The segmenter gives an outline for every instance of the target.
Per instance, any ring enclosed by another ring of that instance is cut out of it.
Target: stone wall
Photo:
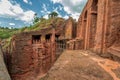
[[[31,32],[26,32],[19,34],[15,35],[12,40],[13,49],[11,61],[11,65],[10,65],[11,67],[10,72],[13,80],[36,80],[37,77],[46,74],[46,72],[50,69],[53,64],[55,60],[55,34],[54,29],[50,28],[42,30],[41,31]]]
[[[113,55],[109,57],[112,57],[115,61],[117,59],[114,57],[115,56],[120,57],[120,23],[119,25],[120,19],[120,8],[119,4],[120,6],[120,1],[118,0],[109,0],[112,2],[109,2],[110,9],[109,12],[110,13],[109,16],[109,22],[110,22],[108,27],[107,30],[106,43],[105,47],[107,47],[107,53],[111,55]],[[117,58],[118,61],[119,60],[120,62],[120,58]]]
[[[66,47],[67,45],[67,49],[74,50],[84,49],[85,50],[91,50],[97,53],[102,56],[111,58],[116,60],[117,58],[120,62],[120,24],[119,26],[120,18],[120,1],[118,0],[88,0],[88,1],[86,5],[81,14],[76,27],[76,22],[71,18],[70,18],[66,21],[64,25],[56,29],[56,31],[52,28],[43,29],[39,31],[34,32],[26,32],[19,34],[15,35],[12,40],[12,46],[13,51],[11,57],[10,72],[13,80],[33,80],[37,79],[35,78],[44,74],[50,69],[54,62],[56,57],[55,52],[56,54],[56,50],[58,50],[58,52],[62,50],[63,51]],[[60,49],[55,49],[58,48]]]
[[[83,49],[83,45],[82,47],[83,43],[83,41],[79,39],[75,39],[67,41],[67,44],[66,45],[68,50],[78,50]]]
[[[76,29],[77,31],[76,27],[76,23],[71,16],[66,22],[65,27],[65,39],[72,39],[76,37]]]
[[[9,76],[8,71],[5,64],[3,54],[2,49],[0,44],[0,80],[11,80],[10,78],[10,74]]]
[[[88,1],[85,7],[82,12],[78,21],[77,30],[77,39],[81,40],[81,47],[86,50],[87,49],[91,50],[100,54],[100,55],[109,56],[107,55],[112,54],[116,56],[120,56],[120,25],[119,26],[120,18],[120,9],[119,4],[120,6],[120,1],[118,0],[88,0]]]

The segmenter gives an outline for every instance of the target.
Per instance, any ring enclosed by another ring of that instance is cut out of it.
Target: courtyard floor
[[[120,63],[113,61],[108,59],[102,58],[97,55],[96,54],[89,51],[75,50],[76,51],[67,50],[62,53],[62,54],[55,63],[54,66],[53,66],[45,77],[39,80],[120,80]]]

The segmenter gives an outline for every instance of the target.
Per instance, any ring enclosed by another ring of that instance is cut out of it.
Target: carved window
[[[51,40],[51,38],[52,34],[47,34],[45,37],[46,42],[50,42]]]
[[[60,36],[61,35],[55,35],[55,40],[58,40]]]
[[[35,44],[41,43],[41,35],[32,35],[32,43]]]

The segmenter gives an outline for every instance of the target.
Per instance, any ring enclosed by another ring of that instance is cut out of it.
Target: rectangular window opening
[[[45,37],[46,42],[50,42],[51,40],[51,38],[52,34],[47,34]]]
[[[41,43],[41,35],[32,35],[32,43],[35,44]]]

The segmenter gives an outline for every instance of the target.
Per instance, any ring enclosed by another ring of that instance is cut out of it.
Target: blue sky
[[[78,19],[81,12],[83,8],[87,1],[88,0],[0,0],[0,26],[9,27],[16,27],[18,28],[32,24],[33,18],[34,18],[34,14],[37,13],[38,17],[44,16],[42,17],[47,18],[49,17],[47,15],[52,12],[55,11],[59,14],[59,17],[62,17],[66,19],[70,16],[74,18],[74,19]]]

